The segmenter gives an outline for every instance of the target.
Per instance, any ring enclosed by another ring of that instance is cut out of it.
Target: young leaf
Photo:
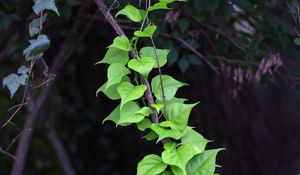
[[[144,47],[140,50],[140,54],[142,58],[144,57],[153,58],[155,61],[155,66],[153,67],[158,68],[157,62],[156,59],[156,55],[153,47]],[[167,63],[167,58],[170,50],[164,49],[156,49],[156,52],[158,56],[158,60],[161,68],[162,67]]]
[[[151,104],[151,106],[155,108],[158,113],[160,113],[160,110],[165,106],[162,104]]]
[[[28,75],[27,74],[23,74],[19,76],[20,75],[13,74],[9,74],[11,75],[6,76],[3,80],[2,82],[3,86],[7,86],[10,92],[10,97],[12,98],[18,89],[21,85],[25,85],[26,84],[26,80],[28,77]]]
[[[166,138],[172,138],[176,140],[178,140],[183,137],[186,133],[186,130],[173,129],[169,129],[159,125],[160,124],[153,124],[152,123],[151,128],[159,137],[157,141],[157,143],[162,140]]]
[[[190,145],[183,145],[176,149],[176,147],[174,143],[173,144],[168,143],[164,145],[165,150],[162,153],[162,159],[166,164],[175,166],[181,169],[177,169],[173,170],[172,166],[171,168],[172,170],[175,175],[185,175],[187,174],[185,168],[188,161],[192,159],[193,156],[197,154]]]
[[[107,74],[108,80],[106,84],[105,90],[108,90],[108,88],[115,84],[120,83],[123,77],[129,74],[130,74],[130,72],[123,64],[119,63],[113,63],[115,64],[111,64],[108,69],[108,73]]]
[[[33,19],[29,25],[29,33],[31,37],[32,37],[40,32],[41,18],[40,16],[39,18]],[[44,14],[43,17],[42,23],[44,23],[47,17],[47,14]]]
[[[17,73],[20,74],[27,74],[29,71],[30,70],[26,67],[25,66],[21,66],[20,68],[19,66]]]
[[[198,155],[197,155],[189,161],[186,167],[187,174],[208,175],[213,175],[216,167],[216,157],[219,151],[223,150],[221,149],[215,149],[213,150],[208,150]]]
[[[139,162],[137,170],[137,175],[155,175],[159,174],[164,171],[167,167],[167,163],[166,165],[159,156],[151,154],[145,157]]]
[[[136,114],[139,114],[145,116],[149,116],[152,112],[152,110],[148,107],[143,107],[143,108],[136,112]]]
[[[118,105],[110,114],[110,115],[105,118],[102,123],[106,122],[107,121],[112,121],[116,123],[116,125],[119,121],[120,117],[120,105]]]
[[[131,20],[135,22],[141,22],[143,20],[145,15],[145,11],[144,10],[140,10],[135,7],[131,5],[128,5],[126,6],[116,14],[116,17],[120,15],[124,15]]]
[[[155,132],[151,131],[149,133],[142,137],[143,139],[144,137],[147,141],[151,141],[157,138],[158,136]]]
[[[126,65],[129,59],[129,51],[125,51],[114,47],[110,47],[106,53],[104,57],[101,61],[100,61],[95,64],[107,64],[120,63],[124,65]]]
[[[109,47],[110,48],[115,48],[125,51],[130,51],[131,49],[131,44],[129,40],[126,36],[119,36],[115,38],[113,42]]]
[[[123,124],[128,125],[134,123],[138,123],[142,121],[145,118],[146,114],[142,112],[139,111],[144,109],[140,109],[140,108],[137,103],[131,101],[127,103],[121,108],[120,117],[120,118],[117,124],[120,125],[118,124],[125,125]]]
[[[117,90],[119,93],[121,97],[121,110],[123,106],[123,105],[127,103],[128,102],[138,99],[143,96],[144,92],[146,91],[146,87],[145,85],[133,86],[131,83],[127,82],[122,82],[117,88]]]
[[[162,75],[162,78],[164,89],[165,100],[169,100],[173,98],[175,95],[178,89],[179,88],[187,84],[180,82],[176,80],[170,76],[166,75]],[[162,101],[163,97],[161,88],[160,79],[159,75],[157,75],[157,76],[153,78],[151,84],[152,90],[155,96],[158,100]]]
[[[193,146],[194,150],[198,153],[202,153],[205,149],[206,145],[209,141],[206,139],[200,134],[191,128],[188,128],[187,134],[181,138],[181,144],[188,144],[192,146]]]
[[[178,103],[174,103],[169,105],[166,111],[167,112],[168,120],[174,123],[179,129],[183,129],[187,126],[189,117],[190,114],[192,109],[198,103],[194,104],[186,104]]]
[[[167,2],[163,2],[161,1],[159,2],[158,2],[153,5],[149,7],[149,11],[160,10],[164,10],[169,9],[167,5],[169,4]]]
[[[149,118],[144,118],[141,122],[137,123],[137,126],[140,131],[144,131],[149,128],[150,128],[151,124],[152,124],[151,120],[147,119]]]
[[[45,35],[40,35],[37,39],[33,40],[29,40],[30,44],[23,52],[24,55],[26,60],[29,61],[37,58],[41,56],[42,56],[43,52],[44,52],[49,48],[50,44],[50,42],[47,36]]]
[[[141,74],[146,78],[148,77],[148,75],[153,68],[154,68],[155,64],[155,60],[152,58],[142,58],[139,60],[135,59],[131,59],[128,63],[128,67],[133,70]]]
[[[96,95],[97,97],[100,92],[101,92],[105,94],[109,99],[113,100],[117,100],[121,98],[118,92],[117,93],[117,88],[120,83],[116,84],[113,85],[106,90],[107,83],[105,83],[96,91]],[[126,76],[121,80],[124,82],[130,82],[130,79]]]
[[[156,31],[157,27],[154,25],[149,25],[151,26],[147,26],[143,31],[135,31],[134,34],[135,36],[140,37],[148,37],[152,38],[155,31]]]
[[[51,10],[55,12],[58,16],[59,14],[59,13],[55,4],[55,1],[53,0],[35,0],[35,3],[33,7],[34,12],[38,15],[41,13],[39,12],[41,12],[47,9],[47,10]]]

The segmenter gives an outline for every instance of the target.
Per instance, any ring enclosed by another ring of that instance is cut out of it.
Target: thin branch
[[[47,121],[45,127],[46,131],[46,135],[52,147],[53,151],[56,155],[56,156],[65,175],[75,175],[75,171],[72,166],[69,158],[62,142],[58,135],[53,126],[53,124],[51,121]]]
[[[191,51],[202,59],[216,74],[220,74],[219,73],[216,67],[209,62],[204,55],[203,55],[195,49],[192,46],[182,39],[176,36],[171,35],[169,34],[163,33],[162,35],[168,38],[174,39],[178,41],[188,48]]]
[[[8,152],[4,150],[0,147],[0,153],[14,160],[16,160],[16,157]]]

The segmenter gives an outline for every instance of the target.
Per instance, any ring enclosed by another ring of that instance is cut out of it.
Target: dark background
[[[171,12],[157,12],[150,17],[160,27],[155,38],[160,48],[173,48],[169,58],[169,65],[163,68],[163,72],[189,84],[177,93],[179,97],[188,98],[190,102],[202,101],[193,111],[189,123],[207,138],[215,141],[207,146],[211,148],[227,148],[219,154],[217,164],[223,167],[216,170],[223,175],[295,175],[300,173],[300,99],[298,95],[299,67],[299,47],[294,42],[298,30],[297,1],[268,0],[263,1],[245,0],[234,1],[208,0],[192,0],[187,3],[175,3]],[[102,120],[113,110],[117,103],[108,99],[102,94],[95,98],[95,92],[106,80],[106,65],[93,65],[104,56],[106,49],[116,35],[100,13],[94,1],[57,0],[60,17],[50,12],[43,31],[51,41],[51,46],[44,56],[45,62],[50,68],[55,59],[61,58],[58,53],[62,52],[66,63],[62,62],[54,81],[54,85],[40,111],[31,142],[24,174],[63,174],[56,153],[47,137],[49,123],[56,131],[77,174],[99,174],[104,175],[135,174],[137,164],[147,153],[159,153],[162,146],[153,142],[149,143],[140,138],[145,134],[138,131],[135,126],[115,128],[114,124],[108,122],[102,125]],[[0,78],[15,72],[20,65],[26,64],[21,53],[28,44],[28,24],[33,17],[32,0],[1,0],[0,5],[1,12],[0,29]],[[8,125],[0,130],[0,147],[4,149],[16,139],[9,153],[15,154],[19,136],[23,134],[22,127],[28,116],[26,105],[13,119],[15,126]],[[20,103],[24,89],[20,89],[14,98],[10,100],[7,88],[0,87],[0,120],[1,126],[14,112],[7,109]],[[268,59],[278,52],[283,63],[278,69],[270,68],[272,74],[264,74],[260,80],[254,75],[261,70],[260,66],[263,59]],[[40,60],[36,62],[32,84],[38,84],[48,79],[43,74],[45,68]],[[177,39],[163,35],[168,34],[182,39],[204,56],[216,67],[219,73],[215,72],[192,51]],[[11,171],[13,159],[0,153],[0,174],[7,174]],[[240,20],[248,21],[254,33],[239,32],[234,26]],[[129,36],[138,25],[126,22],[121,25]],[[32,90],[32,101],[38,98],[45,86]],[[239,69],[245,71],[240,75],[244,81],[236,81],[234,71]],[[129,2],[137,5],[137,1],[121,1],[120,8]],[[246,80],[246,71],[251,72],[252,76]],[[243,11],[234,10],[233,3]],[[105,1],[109,6],[113,1]],[[143,41],[141,45],[146,45],[148,41]],[[112,13],[117,13],[113,6]],[[62,44],[67,40],[67,45]]]

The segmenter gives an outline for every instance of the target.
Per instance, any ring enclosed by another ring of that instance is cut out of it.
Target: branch
[[[46,129],[46,134],[49,141],[53,149],[53,150],[57,157],[60,163],[60,165],[65,175],[75,175],[75,172],[72,166],[71,167],[71,162],[67,154],[63,144],[57,133],[53,127],[52,122],[48,122],[47,120],[46,124],[47,123],[45,127]]]
[[[114,17],[112,16],[103,0],[95,0],[96,4],[97,4],[99,9],[103,15],[104,15],[108,22],[114,29],[117,34],[121,36],[126,36],[125,32],[122,29]],[[140,78],[143,84],[145,84],[147,88],[145,94],[146,98],[148,102],[148,106],[151,108],[152,112],[151,117],[152,115],[152,122],[155,123],[159,123],[159,120],[158,115],[156,109],[151,106],[153,103],[154,105],[154,99],[152,94],[151,87],[148,81],[146,80],[141,76]],[[130,53],[133,58],[141,59],[139,57],[139,56],[134,53],[134,50],[131,50]]]

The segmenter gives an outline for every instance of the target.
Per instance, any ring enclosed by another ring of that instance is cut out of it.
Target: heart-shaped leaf
[[[114,63],[109,66],[107,76],[108,80],[106,84],[105,90],[106,90],[113,85],[117,84],[121,82],[122,78],[129,74],[130,74],[130,72],[123,64],[119,63]]]
[[[55,1],[53,0],[35,0],[35,3],[33,7],[34,12],[38,15],[43,11],[47,9],[48,10],[54,11],[58,16],[59,14],[59,13],[55,4]]]
[[[194,158],[189,161],[186,167],[187,174],[207,175],[214,174],[216,166],[216,157],[219,151],[223,150],[221,149],[216,149],[212,150],[207,150],[202,153],[195,156]]]
[[[178,129],[182,129],[186,128],[187,124],[188,124],[188,120],[193,107],[197,105],[197,103],[195,104],[188,104],[176,103],[172,103],[174,104],[170,104],[166,110],[167,114],[168,120],[175,124]]]
[[[189,160],[191,160],[197,153],[193,151],[193,148],[189,145],[183,145],[177,148],[176,147],[175,143],[168,143],[164,145],[165,150],[162,153],[162,159],[165,163],[169,165],[175,166],[177,167],[171,167],[172,170],[174,174],[179,175],[185,175],[187,174],[185,168]],[[175,170],[172,169],[176,168],[175,169]]]
[[[188,127],[186,135],[181,138],[181,144],[187,144],[191,145],[198,154],[203,152],[205,150],[206,144],[210,141],[206,139],[200,134],[194,130],[192,128]]]
[[[140,73],[141,74],[146,78],[148,77],[148,75],[153,68],[155,64],[155,60],[152,58],[141,58],[140,60],[134,59],[130,60],[128,63],[128,67],[133,70]]]
[[[45,35],[39,35],[37,39],[31,40],[29,40],[30,44],[23,52],[24,55],[26,60],[28,61],[33,60],[42,56],[43,52],[45,52],[50,46],[50,42],[47,36]]]
[[[153,47],[144,47],[140,50],[140,54],[142,58],[144,57],[153,58],[156,62],[155,61],[155,66],[153,67],[158,68],[156,57],[156,55]],[[167,58],[170,50],[166,49],[156,49],[156,52],[158,56],[158,59],[160,67],[163,67],[167,62]]]
[[[120,63],[124,65],[126,65],[129,59],[129,51],[125,51],[114,47],[110,47],[106,53],[104,58],[100,61],[95,64],[107,64]]]
[[[139,162],[137,170],[137,175],[155,175],[159,174],[164,171],[167,167],[167,163],[166,165],[159,156],[151,154],[145,157]]]
[[[140,37],[148,37],[152,38],[155,31],[156,31],[157,27],[154,25],[149,25],[151,26],[147,26],[143,31],[135,31],[134,34],[135,36]]]
[[[138,9],[135,7],[131,5],[128,5],[126,6],[116,14],[116,17],[120,15],[124,15],[131,20],[135,22],[141,22],[144,18],[146,12],[143,10]]]
[[[162,75],[162,79],[164,90],[165,100],[169,100],[173,98],[175,95],[178,89],[183,86],[187,84],[180,82],[176,80],[170,76],[166,75]],[[161,86],[160,77],[158,74],[157,76],[153,78],[151,84],[152,90],[155,96],[158,100],[162,101],[163,98]]]
[[[127,82],[122,82],[117,88],[117,90],[119,93],[121,97],[121,110],[123,106],[123,105],[127,103],[128,102],[138,99],[143,96],[144,92],[146,91],[146,87],[145,85],[133,86],[131,83]]]
[[[110,48],[115,48],[125,51],[130,51],[131,49],[131,45],[129,39],[125,36],[119,36],[115,38],[113,42],[109,47]]]

